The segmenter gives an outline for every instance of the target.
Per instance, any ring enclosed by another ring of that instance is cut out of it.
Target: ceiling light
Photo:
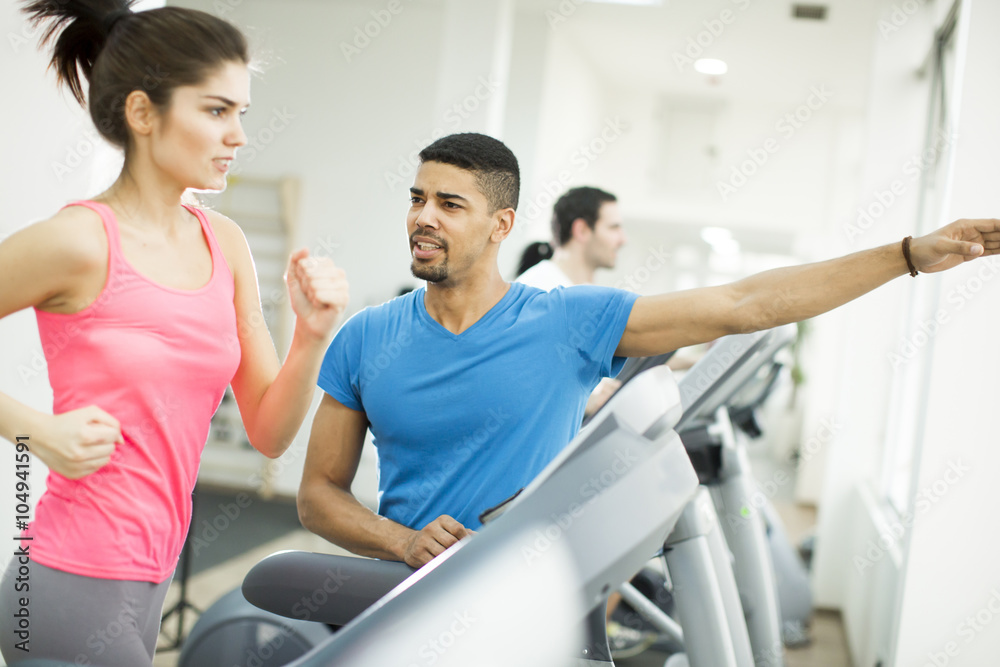
[[[733,238],[731,231],[729,229],[717,227],[706,227],[701,230],[701,238],[712,246],[722,242],[731,241]]]
[[[693,65],[695,71],[709,75],[720,75],[725,74],[728,70],[728,66],[724,61],[716,59],[709,59],[703,58],[695,61]]]
[[[701,238],[712,247],[713,251],[721,255],[733,255],[740,253],[740,244],[734,239],[730,230],[724,228],[714,227],[707,227],[701,230]]]

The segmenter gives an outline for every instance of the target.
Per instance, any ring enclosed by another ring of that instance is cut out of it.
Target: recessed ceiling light
[[[721,255],[735,255],[740,253],[740,244],[733,237],[731,231],[725,228],[713,227],[706,227],[701,230],[701,238],[712,247],[713,251]]]
[[[716,59],[707,59],[703,58],[695,61],[693,65],[694,70],[704,74],[713,75],[720,75],[725,74],[728,70],[728,66],[724,61]]]
[[[732,232],[729,229],[717,227],[706,227],[701,230],[701,238],[706,242],[712,245],[729,242],[733,240]]]

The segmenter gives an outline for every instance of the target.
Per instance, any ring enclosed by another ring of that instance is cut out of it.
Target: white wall
[[[913,415],[923,427],[919,463],[913,479],[924,500],[934,497],[933,506],[918,515],[905,553],[905,584],[897,601],[898,625],[895,650],[895,664],[970,667],[995,663],[1000,652],[1000,540],[996,527],[996,471],[1000,469],[1000,451],[992,419],[999,396],[1000,361],[990,351],[1000,326],[996,305],[1000,296],[1000,259],[995,257],[964,266],[941,277],[937,282],[938,307],[947,311],[950,319],[927,345],[930,381],[925,388],[928,408],[925,414]],[[1000,4],[989,0],[963,1],[956,43],[956,86],[961,93],[952,100],[960,131],[954,148],[950,200],[945,203],[944,219],[997,215],[996,184],[1000,178],[1000,130],[995,117],[1000,97],[994,84],[1000,52],[994,29],[1000,24]]]

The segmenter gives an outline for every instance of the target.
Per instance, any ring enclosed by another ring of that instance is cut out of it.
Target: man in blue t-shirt
[[[518,161],[504,144],[485,135],[468,133],[440,138],[421,152],[407,219],[413,274],[428,286],[382,305],[361,311],[343,325],[326,354],[318,379],[324,395],[313,424],[298,501],[301,523],[312,531],[356,553],[421,566],[479,526],[477,515],[527,484],[576,434],[588,395],[602,377],[616,374],[626,356],[654,356],[737,332],[765,329],[824,313],[904,273],[944,271],[974,257],[1000,252],[1000,220],[961,220],[930,235],[824,262],[766,272],[726,285],[644,298],[615,289],[581,286],[544,291],[503,280],[497,264],[498,247],[513,229],[519,189]],[[371,428],[379,458],[379,513],[372,513],[350,493],[367,429]]]

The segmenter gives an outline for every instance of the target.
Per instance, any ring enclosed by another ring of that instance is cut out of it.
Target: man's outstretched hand
[[[960,264],[983,256],[1000,254],[1000,219],[963,219],[954,222],[934,232],[913,240],[910,247],[912,262],[918,271],[924,273],[940,272],[954,267]]]
[[[474,535],[475,532],[466,528],[455,519],[447,515],[442,515],[427,525],[419,531],[414,531],[404,545],[402,552],[402,560],[415,569],[421,567],[464,537]]]

